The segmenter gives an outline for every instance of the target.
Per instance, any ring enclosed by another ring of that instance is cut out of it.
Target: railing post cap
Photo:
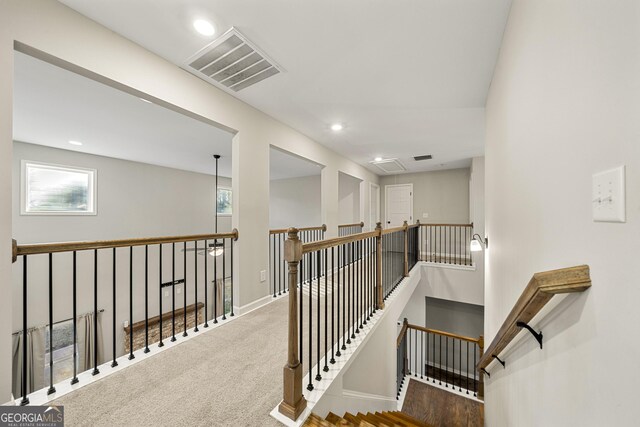
[[[293,240],[298,239],[298,235],[299,231],[300,230],[295,227],[291,227],[287,229],[287,232],[288,238]]]
[[[377,222],[376,225],[376,229],[382,229],[382,224],[381,222]]]
[[[326,224],[322,224],[322,231],[325,232],[326,232],[327,228],[327,225]]]
[[[360,225],[361,228],[364,227],[364,222],[362,221],[361,220]]]

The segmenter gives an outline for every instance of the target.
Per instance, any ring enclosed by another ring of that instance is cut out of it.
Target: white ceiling
[[[207,124],[157,105],[145,102],[134,96],[18,52],[16,52],[15,62],[14,113],[14,140],[69,150],[209,174],[215,174],[215,162],[211,154],[220,154],[219,171],[221,176],[231,177],[232,164],[231,155],[232,134]],[[280,151],[272,149],[271,164],[271,179],[282,179],[320,174],[321,168],[316,164]],[[84,145],[76,146],[69,144],[69,140],[81,141]]]
[[[288,124],[328,147],[380,173],[368,163],[375,157],[399,158],[411,172],[458,166],[473,156],[484,154],[484,107],[511,0],[348,0],[301,1],[297,0],[182,0],[61,0],[65,4],[178,65],[232,26],[237,28],[283,68],[284,72],[237,93],[237,97]],[[206,18],[213,22],[217,30],[213,37],[203,37],[192,29],[194,18]],[[340,121],[346,128],[338,134],[329,131],[329,124]],[[434,160],[416,163],[410,157],[432,153]]]
[[[157,105],[149,103],[129,94],[23,54],[15,52],[15,69],[13,133],[14,140],[99,155],[209,174],[215,174],[215,163],[212,154],[220,154],[220,176],[231,176],[231,166],[232,134],[207,124]],[[69,145],[68,140],[82,141],[82,146]]]

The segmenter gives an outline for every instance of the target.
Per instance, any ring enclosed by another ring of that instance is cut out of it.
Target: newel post
[[[288,228],[288,238],[285,242],[284,247],[284,254],[288,267],[289,293],[288,336],[288,359],[283,371],[283,399],[279,406],[279,412],[291,419],[296,420],[306,407],[307,403],[302,393],[302,366],[299,359],[298,348],[299,348],[298,337],[298,306],[297,301],[298,266],[302,257],[302,243],[298,237],[298,230],[294,228]]]
[[[405,220],[403,224],[404,232],[404,276],[407,277],[409,276],[408,259],[408,222]]]
[[[377,309],[384,309],[383,291],[382,274],[382,227],[381,222],[377,222],[375,231],[377,232],[376,239],[376,274],[377,296]]]
[[[484,387],[483,372],[478,370],[479,374],[478,394],[478,398],[483,400],[484,398]],[[480,359],[482,359],[484,352],[484,340],[483,336],[480,336],[478,340]]]

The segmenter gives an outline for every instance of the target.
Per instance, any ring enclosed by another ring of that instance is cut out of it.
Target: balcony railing
[[[384,301],[418,261],[418,225],[382,230],[379,222],[376,230],[310,243],[303,243],[298,236],[298,230],[289,228],[284,247],[285,259],[288,265],[287,279],[289,283],[288,358],[284,371],[283,398],[278,410],[290,419],[296,420],[307,405],[301,389],[313,390],[316,382],[322,380],[323,373],[329,371],[329,365],[336,363],[363,330],[377,310],[384,309]],[[308,382],[303,385],[303,377],[306,373]],[[346,259],[348,254],[354,255],[351,260]]]
[[[269,252],[271,272],[271,291],[274,298],[287,292],[289,288],[286,276],[287,265],[284,256],[284,246],[287,235],[287,229],[272,229],[269,233]],[[327,228],[324,224],[319,226],[299,228],[298,238],[304,243],[323,240]]]
[[[473,266],[473,259],[472,253],[469,246],[473,236],[473,224],[420,224],[419,247],[420,259],[430,263],[444,264],[458,266]]]
[[[21,405],[29,404],[29,394],[48,385],[47,395],[55,393],[54,378],[54,347],[58,344],[53,334],[54,326],[61,317],[72,322],[72,328],[73,372],[69,381],[73,384],[79,383],[79,366],[84,371],[91,370],[93,375],[100,375],[99,365],[110,358],[112,367],[118,366],[118,357],[126,355],[123,348],[128,348],[128,359],[134,359],[134,333],[144,331],[144,353],[152,352],[152,344],[162,347],[167,339],[174,341],[188,335],[188,313],[193,313],[194,332],[234,315],[233,262],[234,243],[238,238],[238,230],[228,233],[102,241],[54,243],[19,245],[13,240],[13,261],[22,286],[22,329],[15,334],[19,356],[14,362],[14,369],[20,378],[20,384],[14,384],[14,396],[20,396]],[[48,379],[39,383],[33,360],[43,360],[43,355],[34,353],[43,347],[48,340]],[[131,326],[126,327],[128,347],[117,341],[123,322]],[[56,315],[61,309],[54,310],[54,302],[71,308],[64,316]],[[111,345],[102,341],[99,336],[111,332]],[[170,294],[169,308],[163,301]],[[176,287],[182,294],[182,302],[176,294]],[[204,309],[204,315],[199,317],[201,305]],[[46,306],[39,304],[43,299],[48,302]],[[44,324],[49,328],[33,327]],[[123,291],[128,295],[124,298],[120,296]],[[79,364],[80,350],[83,360]],[[80,332],[84,342],[79,342]]]

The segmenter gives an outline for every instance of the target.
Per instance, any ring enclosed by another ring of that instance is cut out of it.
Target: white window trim
[[[41,162],[26,160],[21,160],[20,195],[20,214],[26,216],[96,216],[98,211],[97,194],[97,181],[98,177],[97,170],[95,169]],[[27,193],[28,192],[26,175],[27,169],[27,165],[31,165],[47,167],[51,168],[71,171],[90,172],[90,187],[92,192],[91,203],[93,209],[88,212],[73,211],[59,212],[30,212],[26,210]]]
[[[227,190],[231,192],[233,198],[233,192],[231,187],[219,186],[217,187],[217,191],[221,190]],[[231,217],[233,213],[233,206],[232,208],[232,212],[230,213],[217,213],[218,217],[222,216],[223,217]],[[217,212],[217,192],[216,193],[215,208]]]

